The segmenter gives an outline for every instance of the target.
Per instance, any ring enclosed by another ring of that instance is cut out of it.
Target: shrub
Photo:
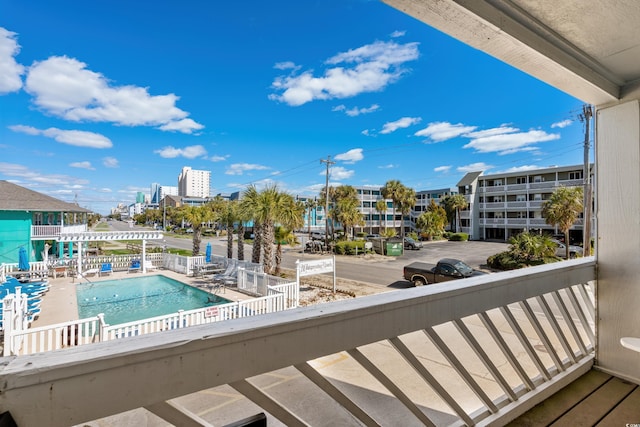
[[[470,236],[466,233],[455,233],[449,235],[449,240],[452,241],[467,241],[469,237]]]
[[[340,241],[335,244],[335,253],[341,255],[350,255],[363,254],[365,250],[364,247],[364,241],[361,240],[357,241]],[[355,251],[357,247],[357,252]]]

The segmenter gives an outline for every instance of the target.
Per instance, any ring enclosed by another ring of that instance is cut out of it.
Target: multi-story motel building
[[[469,207],[460,213],[462,231],[468,233],[471,239],[480,240],[505,240],[523,231],[553,234],[561,232],[546,222],[542,215],[542,204],[549,199],[554,191],[560,187],[580,187],[584,185],[583,165],[552,167],[526,171],[484,175],[480,172],[467,173],[458,184],[458,191],[465,196]],[[583,220],[582,214],[570,230],[571,241],[582,241]],[[594,225],[592,219],[592,231]]]

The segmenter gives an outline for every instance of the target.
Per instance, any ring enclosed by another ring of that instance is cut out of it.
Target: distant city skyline
[[[450,38],[378,1],[330,0],[320,3],[283,1],[222,4],[185,1],[176,10],[170,2],[153,5],[115,0],[107,4],[3,0],[3,15],[0,19],[0,148],[0,178],[105,214],[119,203],[134,203],[138,192],[150,193],[150,184],[175,185],[182,166],[211,171],[211,195],[242,191],[249,185],[277,184],[281,190],[300,196],[316,196],[325,184],[325,159],[332,158],[330,185],[379,186],[394,178],[419,191],[455,185],[467,171],[503,172],[582,163],[585,125],[578,120],[584,103]]]

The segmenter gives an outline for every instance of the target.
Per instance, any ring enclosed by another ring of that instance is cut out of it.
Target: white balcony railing
[[[57,237],[62,233],[78,233],[87,231],[87,226],[85,223],[80,225],[67,225],[63,226],[59,225],[35,225],[31,227],[31,232],[32,238],[38,239],[49,238],[53,238]]]
[[[9,411],[18,425],[74,425],[143,407],[175,425],[202,425],[200,417],[219,426],[247,416],[212,401],[234,390],[234,406],[244,402],[251,412],[262,411],[288,425],[316,425],[329,422],[325,417],[331,416],[333,425],[412,425],[501,425],[545,399],[590,369],[594,358],[594,300],[595,260],[587,258],[382,294],[255,317],[234,320],[30,355],[5,358],[0,366],[3,381],[0,411]],[[302,382],[277,388],[285,377],[277,371],[285,368]],[[201,391],[195,399],[187,399],[187,395]],[[313,399],[314,405],[300,404]]]

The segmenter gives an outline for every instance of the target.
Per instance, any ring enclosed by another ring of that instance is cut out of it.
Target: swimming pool
[[[78,309],[80,318],[87,318],[103,313],[107,324],[114,325],[178,312],[180,310],[189,310],[232,302],[228,300],[162,275],[147,276],[90,283],[78,284],[76,290]]]

